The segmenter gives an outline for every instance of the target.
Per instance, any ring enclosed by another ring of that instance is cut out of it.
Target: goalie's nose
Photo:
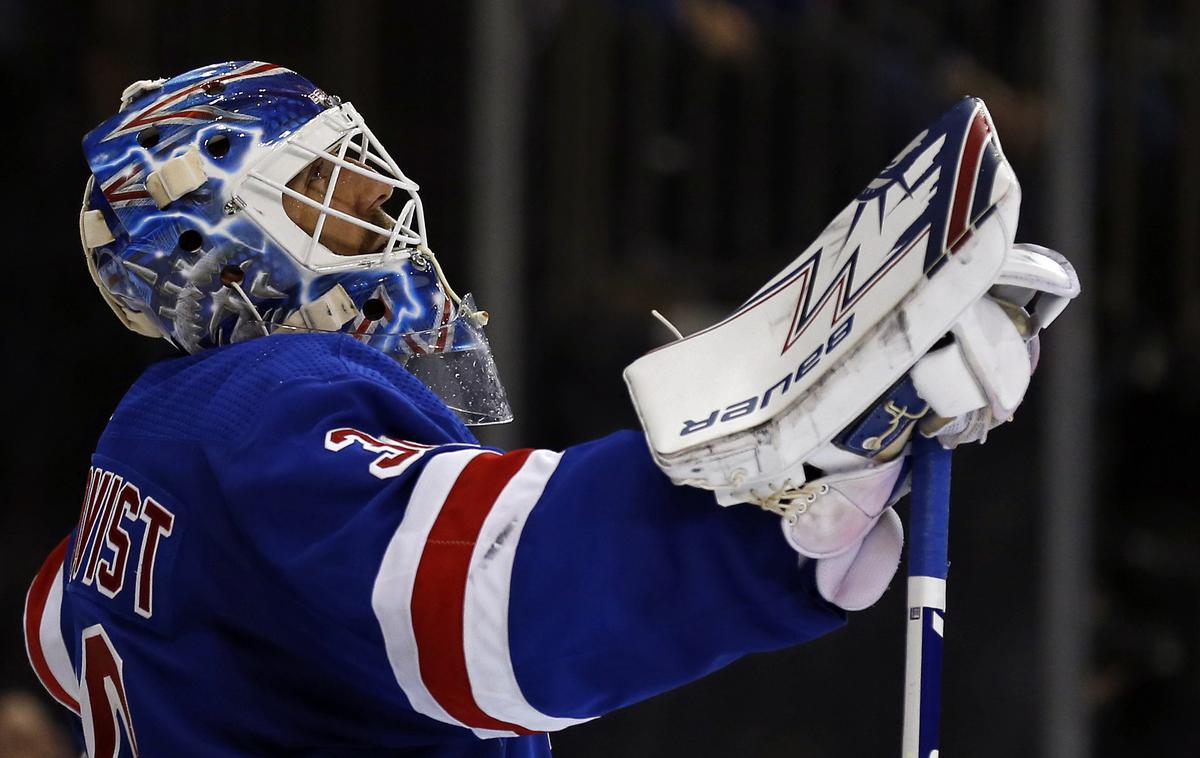
[[[388,185],[367,175],[354,171],[343,170],[334,193],[334,207],[341,205],[343,210],[365,220],[371,220],[372,216],[391,198],[393,189]],[[351,161],[359,166],[365,165],[355,161]]]

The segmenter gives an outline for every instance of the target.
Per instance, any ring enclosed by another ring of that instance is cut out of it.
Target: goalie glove
[[[944,447],[986,439],[987,432],[1010,418],[1024,396],[1039,356],[1039,331],[1049,325],[1081,290],[1072,264],[1056,252],[1036,245],[1018,244],[1010,248],[1002,269],[989,293],[967,309],[951,329],[950,339],[918,360],[911,371],[864,415],[808,460],[830,472],[804,486],[777,493],[758,504],[783,516],[784,538],[806,559],[816,559],[815,586],[825,599],[851,612],[874,605],[895,575],[903,545],[903,526],[891,506],[908,490],[906,443],[915,423],[926,436],[937,436]],[[886,462],[870,462],[874,450],[876,460],[902,455]]]
[[[882,452],[904,443],[925,406],[907,375],[946,333],[978,331],[983,345],[994,332],[996,308],[1025,312],[1039,328],[1055,315],[1052,298],[1073,296],[1039,284],[1038,258],[1013,254],[1021,191],[982,101],[967,97],[909,144],[806,249],[724,321],[644,355],[626,369],[625,378],[655,462],[675,483],[711,489],[722,506],[749,501],[781,514],[790,543],[817,563],[818,587],[826,598],[848,608],[878,596],[895,571],[901,538],[889,510],[900,475],[884,497],[892,470]],[[981,370],[986,355],[961,346],[963,372],[951,389],[979,389],[969,398],[997,418],[1021,401],[1032,361],[1025,357],[1024,377]],[[858,456],[853,466],[830,467],[821,460],[832,451]],[[1027,347],[1023,340],[1004,342],[1000,363]],[[941,404],[954,417],[971,413],[972,402]],[[886,422],[882,431],[858,435],[865,418]],[[936,396],[937,370],[929,370],[925,391]],[[978,414],[964,428],[992,423]],[[868,472],[855,481],[850,471]],[[822,469],[813,482],[812,467]]]
[[[892,580],[898,567],[903,546],[903,531],[900,519],[893,509],[888,507],[863,539],[853,544],[841,554],[817,561],[815,568],[815,585],[823,598],[847,611],[865,610],[879,600]]]
[[[891,388],[877,403],[830,443],[817,450],[809,459],[810,466],[818,468],[821,475],[806,484],[768,499],[757,499],[758,506],[780,513],[785,540],[806,560],[816,560],[815,579],[818,592],[828,601],[848,611],[862,610],[874,604],[883,594],[897,570],[903,545],[903,527],[892,506],[909,490],[908,440],[916,423],[928,410],[908,379],[903,379]]]
[[[815,560],[815,584],[822,597],[847,611],[862,610],[876,603],[891,582],[899,564],[903,543],[903,527],[892,506],[908,489],[907,455],[884,463],[873,464],[830,448],[817,457],[843,457],[849,467],[843,471],[826,474],[791,492],[783,492],[782,527],[785,539],[802,557],[801,562]]]
[[[936,436],[948,450],[964,443],[985,441],[989,430],[1011,419],[1026,391],[1040,352],[1039,331],[1049,325],[1080,291],[1079,280],[1071,264],[1059,253],[1037,245],[1019,244],[1011,247],[1002,269],[988,295],[972,305],[953,326],[947,343],[927,352],[909,372],[919,396],[929,402],[933,413],[921,423],[921,432],[927,436]]]
[[[724,321],[646,354],[625,369],[625,378],[655,461],[674,482],[712,489],[722,505],[753,501],[806,483],[805,464],[892,388],[995,283],[1014,240],[1021,193],[982,102],[968,97],[918,137],[823,231],[819,238]]]

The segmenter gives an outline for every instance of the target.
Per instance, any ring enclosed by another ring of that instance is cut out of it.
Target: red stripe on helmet
[[[220,82],[229,82],[264,74],[277,70],[286,70],[282,66],[266,63],[255,63],[236,70],[201,80],[149,105],[116,128],[100,141],[104,141],[155,122],[161,119],[178,115],[174,113],[156,115],[161,109],[190,95],[205,86]],[[210,113],[204,118],[213,118]]]

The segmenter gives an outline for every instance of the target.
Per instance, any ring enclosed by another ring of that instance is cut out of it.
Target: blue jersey
[[[798,644],[840,626],[845,616],[817,595],[810,568],[800,569],[774,518],[750,508],[719,509],[709,492],[672,485],[654,465],[640,433],[624,432],[560,451],[483,449],[447,407],[393,360],[345,335],[289,335],[258,339],[158,364],[147,371],[121,402],[96,447],[77,526],[47,561],[28,593],[25,623],[29,658],[50,694],[77,714],[88,755],[151,756],[289,755],[548,756],[547,732],[570,726],[701,677],[747,653]]]

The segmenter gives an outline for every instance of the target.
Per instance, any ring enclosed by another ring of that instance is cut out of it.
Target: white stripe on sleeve
[[[39,639],[46,661],[53,676],[63,690],[78,699],[79,686],[61,629],[61,606],[63,598],[63,570],[60,566],[50,590],[39,624]]]

